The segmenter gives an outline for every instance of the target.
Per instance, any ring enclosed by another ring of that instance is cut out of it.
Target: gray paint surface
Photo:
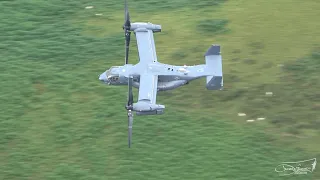
[[[223,88],[222,58],[220,52],[220,45],[211,45],[204,55],[205,64],[190,66],[177,66],[158,62],[154,38],[154,33],[161,32],[161,25],[158,25],[150,23],[131,23],[131,31],[133,31],[136,37],[139,56],[139,63],[135,64],[126,64],[122,66],[114,66],[104,72],[99,76],[99,80],[108,85],[120,85],[128,86],[128,77],[133,76],[133,87],[138,88],[139,90],[138,101],[133,104],[133,111],[136,111],[137,115],[147,115],[162,114],[165,108],[164,105],[157,104],[156,100],[158,91],[163,91],[172,90],[185,85],[194,80],[205,77],[207,82],[206,87],[209,90],[219,90]]]

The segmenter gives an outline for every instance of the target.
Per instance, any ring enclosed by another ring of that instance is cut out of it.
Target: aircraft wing
[[[158,114],[162,114],[165,107],[164,105],[156,104],[157,92],[158,75],[152,75],[154,74],[143,73],[140,77],[140,85],[139,89],[138,102],[133,104],[133,108],[135,112],[136,110],[137,115],[147,115]]]
[[[139,28],[135,30],[135,34],[137,42],[138,51],[140,63],[148,63],[157,62],[157,57],[154,39],[153,32],[154,31],[143,28]]]
[[[158,81],[158,75],[154,75],[146,69],[141,69],[139,89],[138,102],[133,104],[133,108],[137,115],[144,115],[159,114],[163,113],[165,107],[164,105],[156,104],[157,95]],[[136,35],[139,58],[140,62],[138,64],[142,65],[141,68],[148,67],[144,65],[151,63],[157,62],[157,57],[156,52],[153,35],[153,31],[149,30],[145,28],[139,28],[135,30],[135,35]]]
[[[149,101],[149,103],[154,104],[156,104],[157,90],[158,81],[158,77],[157,75],[149,74],[145,73],[145,74],[140,75],[140,85],[139,90],[138,101]]]

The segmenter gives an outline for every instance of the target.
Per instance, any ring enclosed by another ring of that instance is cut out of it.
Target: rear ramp
[[[205,60],[208,71],[211,75],[212,72],[212,75],[206,77],[206,88],[209,90],[222,90],[223,88],[223,79],[222,62],[222,58],[220,50],[220,45],[212,45],[207,51],[204,56],[205,56]]]

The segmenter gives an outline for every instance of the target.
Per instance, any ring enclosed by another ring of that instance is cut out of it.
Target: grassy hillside
[[[320,32],[319,13],[320,4],[315,1],[301,1],[283,0],[193,1],[189,0],[169,1],[136,0],[129,3],[132,21],[148,21],[162,25],[163,32],[155,35],[158,58],[161,62],[180,65],[204,63],[203,54],[212,43],[221,44],[222,48],[225,91],[206,91],[204,78],[174,91],[159,93],[158,102],[167,106],[165,114],[161,116],[136,117],[134,124],[133,148],[127,149],[127,125],[124,107],[127,87],[106,87],[98,81],[98,75],[112,65],[122,65],[124,61],[123,36],[121,29],[123,21],[123,4],[117,4],[113,1],[99,0],[89,3],[83,0],[73,1],[57,0],[53,2],[34,0],[26,1],[18,0],[13,1],[1,1],[0,24],[0,66],[2,73],[0,104],[3,110],[0,117],[0,179],[165,179],[282,179],[273,169],[283,161],[296,161],[319,157],[320,117],[320,77],[318,72],[320,61]],[[320,179],[320,174],[317,167],[313,174],[290,176],[289,179]],[[131,62],[138,62],[133,38],[130,55]],[[246,120],[264,117],[264,121],[247,122]],[[237,113],[247,113],[246,117],[238,117]],[[273,92],[273,96],[266,96],[265,92]],[[95,6],[91,9],[85,9],[86,6]]]

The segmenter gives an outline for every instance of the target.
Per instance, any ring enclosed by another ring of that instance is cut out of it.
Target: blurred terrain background
[[[179,179],[271,179],[283,179],[273,169],[283,161],[297,161],[320,157],[320,73],[320,2],[308,0],[227,0],[129,0],[129,9],[132,22],[150,22],[162,25],[162,32],[154,35],[159,62],[180,65],[204,64],[204,54],[211,44],[221,44],[225,87],[223,91],[208,91],[205,87],[205,79],[198,80],[173,91],[158,93],[158,103],[166,105],[165,114],[160,116],[135,117],[133,132],[133,148],[127,149],[127,127],[125,105],[127,97],[127,87],[109,87],[101,84],[97,76],[111,66],[124,64],[124,34],[122,28],[124,20],[123,1],[101,0],[67,0],[44,1],[38,0],[8,0],[0,2],[0,68],[1,72],[0,99],[0,179],[26,179],[41,180],[45,179],[74,180],[86,179],[97,180],[127,179],[140,180],[164,179],[168,180]],[[320,179],[319,166],[313,173],[306,175],[291,175],[289,179]],[[139,62],[134,35],[132,37],[129,61],[133,63]]]

